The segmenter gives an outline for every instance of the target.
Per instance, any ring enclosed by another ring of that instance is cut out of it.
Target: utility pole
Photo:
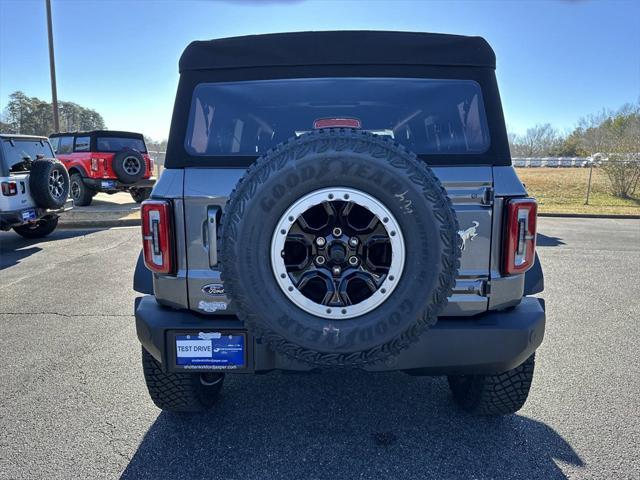
[[[51,85],[52,95],[53,119],[55,133],[59,133],[59,120],[58,105],[56,81],[55,66],[52,25],[51,4],[51,0],[45,0],[47,17],[48,37]]]

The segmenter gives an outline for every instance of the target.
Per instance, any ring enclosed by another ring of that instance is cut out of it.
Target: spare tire
[[[457,276],[460,252],[457,218],[446,192],[432,171],[412,153],[388,139],[365,132],[346,129],[326,129],[312,132],[286,142],[268,152],[249,168],[230,196],[223,215],[220,237],[221,274],[228,294],[240,317],[254,334],[264,340],[277,352],[315,366],[361,366],[376,363],[398,354],[436,322],[451,293]]]
[[[115,154],[115,155],[112,161],[112,167],[120,181],[126,184],[134,183],[143,178],[146,172],[146,163],[142,154],[134,149],[126,148]]]
[[[43,158],[32,162],[29,177],[29,185],[30,193],[37,206],[48,209],[57,209],[63,206],[68,197],[70,184],[68,172],[63,164],[56,159],[50,158]]]

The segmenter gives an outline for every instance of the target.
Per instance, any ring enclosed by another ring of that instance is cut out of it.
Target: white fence
[[[515,167],[530,167],[528,168],[541,167],[568,168],[582,168],[589,167],[592,161],[592,157],[553,157],[531,158],[516,158],[511,159]]]
[[[164,161],[166,152],[162,151],[163,152],[157,151],[148,151],[148,153],[154,161],[155,163],[160,165],[164,165]]]

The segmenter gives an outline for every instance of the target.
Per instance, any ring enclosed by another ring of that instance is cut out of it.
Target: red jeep
[[[56,133],[49,137],[57,157],[66,166],[70,176],[70,196],[77,206],[88,206],[97,192],[112,194],[121,191],[128,191],[134,200],[139,203],[148,198],[155,181],[152,177],[153,161],[148,155],[143,135],[130,132],[97,130],[88,132]]]

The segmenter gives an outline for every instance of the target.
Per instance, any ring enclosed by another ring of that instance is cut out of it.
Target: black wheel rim
[[[272,244],[272,261],[276,277],[282,289],[288,297],[306,311],[327,318],[350,318],[374,309],[386,299],[399,280],[404,259],[404,245],[398,225],[388,209],[368,194],[350,189],[327,189],[309,194],[314,197],[310,202],[302,200],[288,210],[278,224]]]

